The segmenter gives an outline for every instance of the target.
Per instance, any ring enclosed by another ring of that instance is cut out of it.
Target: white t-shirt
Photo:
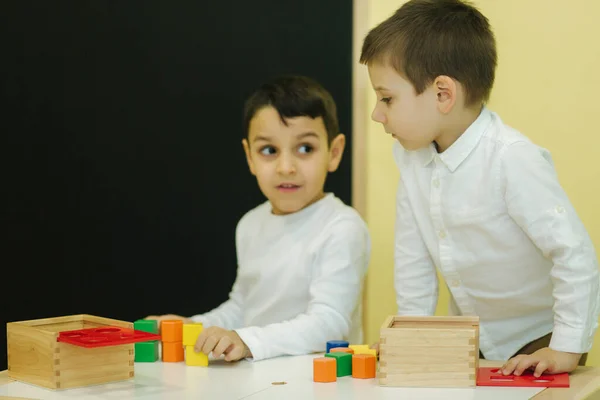
[[[295,355],[325,351],[326,341],[346,339],[354,343],[362,343],[362,282],[367,269],[370,256],[370,238],[366,224],[357,212],[330,193],[322,199],[296,213],[282,216],[272,214],[271,204],[267,201],[247,213],[238,224],[236,232],[236,247],[238,263],[237,276],[228,300],[211,312],[191,317],[207,326],[217,326],[236,331],[252,352],[255,361],[282,355]]]
[[[558,180],[549,152],[537,146],[520,133],[504,124],[498,115],[484,108],[478,118],[449,149],[438,155],[434,146],[416,151],[405,151],[398,143],[394,143],[394,156],[401,174],[397,195],[395,262],[395,283],[399,315],[430,315],[434,313],[438,296],[436,266],[445,279],[452,297],[451,313],[480,316],[480,349],[487,359],[506,360],[526,344],[553,331],[550,347],[559,351],[582,353],[590,350],[598,323],[599,303],[599,278],[597,258],[590,238]]]

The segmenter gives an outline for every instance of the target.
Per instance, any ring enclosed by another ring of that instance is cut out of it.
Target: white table
[[[312,358],[322,355],[284,357],[256,362],[243,361],[235,363],[227,363],[221,360],[211,361],[209,367],[193,367],[180,363],[135,363],[135,379],[127,381],[82,388],[54,391],[6,379],[6,373],[0,373],[0,399],[4,396],[49,400],[62,399],[94,400],[99,399],[143,399],[147,400],[170,399],[248,399],[252,400],[363,399],[371,400],[386,399],[499,400],[529,399],[544,390],[537,388],[494,388],[484,387],[457,389],[400,388],[380,387],[375,379],[364,380],[347,377],[338,378],[336,383],[313,383],[312,378]],[[565,398],[571,400],[576,398],[569,389],[553,389],[544,391],[560,394],[549,398]],[[596,368],[588,368],[588,375],[591,370],[594,386],[598,386],[598,372]],[[583,381],[572,376],[572,384]],[[482,365],[493,365],[483,360]],[[272,383],[285,382],[282,386]],[[572,387],[579,393],[581,388]]]

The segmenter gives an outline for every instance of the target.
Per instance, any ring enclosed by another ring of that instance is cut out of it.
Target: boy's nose
[[[280,174],[287,175],[292,174],[296,172],[295,161],[294,163],[293,157],[286,155],[282,154],[278,159],[277,168],[277,172]]]
[[[385,124],[387,123],[386,119],[385,114],[378,109],[378,107],[375,107],[371,115],[372,120],[380,123]]]

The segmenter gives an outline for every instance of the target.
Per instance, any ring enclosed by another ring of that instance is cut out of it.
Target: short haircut
[[[459,0],[411,0],[404,4],[391,16],[370,31],[363,42],[360,62],[367,65],[374,62],[388,63],[414,86],[417,94],[423,93],[428,85],[434,81],[437,76],[446,75],[460,82],[465,91],[465,107],[485,103],[489,98],[494,82],[497,57],[495,38],[487,18],[468,2]]]
[[[306,116],[314,119],[320,117],[322,118],[327,132],[328,144],[339,134],[339,128],[336,105],[330,93],[316,81],[305,76],[289,75],[283,75],[263,84],[249,97],[245,104],[243,117],[245,134],[249,134],[250,120],[262,109],[269,106],[273,107],[279,114],[283,123],[287,124],[286,119],[295,117]]]

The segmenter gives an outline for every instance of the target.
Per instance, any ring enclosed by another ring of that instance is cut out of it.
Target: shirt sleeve
[[[396,294],[396,299],[399,315],[434,315],[438,298],[438,281],[435,267],[417,224],[402,178],[400,178],[397,191],[396,203],[395,241],[394,262],[394,283]]]
[[[350,333],[353,312],[361,299],[362,281],[366,272],[370,255],[370,239],[365,224],[352,219],[347,219],[336,222],[319,243],[321,247],[315,253],[315,259],[312,269],[313,275],[309,290],[310,299],[306,311],[293,319],[260,327],[253,326],[235,330],[249,348],[255,361],[283,355],[297,355],[323,351],[327,341],[346,338]]]
[[[205,328],[212,326],[218,326],[228,330],[232,330],[243,326],[243,315],[241,285],[241,283],[238,278],[236,280],[229,295],[229,299],[216,308],[206,313],[193,316],[190,318],[196,322],[201,322]]]
[[[192,316],[191,319],[196,322],[202,322],[204,327],[217,326],[229,330],[234,330],[244,325],[244,311],[243,307],[244,301],[244,294],[246,290],[246,283],[240,278],[239,265],[236,274],[236,279],[230,292],[228,300],[216,308],[206,313]],[[247,245],[248,232],[249,219],[249,212],[241,219],[236,227],[236,248],[237,258],[239,261],[240,255],[240,249]]]
[[[502,168],[505,175],[505,198],[509,214],[539,249],[545,257],[551,260],[553,265],[549,273],[553,283],[554,311],[554,328],[550,348],[559,351],[577,353],[585,353],[591,349],[593,338],[598,325],[599,300],[599,288],[600,284],[597,258],[590,238],[559,182],[549,153],[530,142],[523,141],[512,144],[505,149],[502,160]]]

